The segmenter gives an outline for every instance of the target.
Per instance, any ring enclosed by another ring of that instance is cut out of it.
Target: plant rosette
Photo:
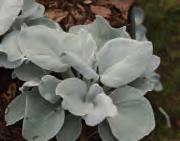
[[[98,126],[99,134],[103,141],[135,141],[139,140],[150,133],[155,128],[155,123],[153,111],[150,102],[143,96],[149,91],[155,90],[156,82],[152,80],[152,76],[160,63],[160,58],[153,54],[153,50],[152,43],[148,41],[139,41],[131,39],[129,35],[126,31],[126,27],[118,28],[111,27],[107,21],[100,16],[96,16],[96,21],[87,25],[83,25],[73,26],[68,32],[64,32],[56,23],[43,16],[43,6],[38,4],[33,1],[20,0],[8,1],[4,1],[0,8],[0,13],[1,17],[0,22],[1,27],[0,62],[1,67],[14,69],[13,76],[25,82],[20,89],[21,94],[16,97],[8,106],[5,113],[5,118],[7,125],[11,125],[23,119],[22,136],[29,141],[46,141],[56,136],[58,141],[75,141],[81,133],[82,129],[82,120],[84,120],[86,125],[91,126]],[[3,13],[6,7],[13,7],[10,13]]]

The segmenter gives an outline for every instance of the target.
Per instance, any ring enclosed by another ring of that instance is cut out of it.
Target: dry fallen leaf
[[[121,11],[121,15],[122,19],[124,19],[126,22],[128,19],[128,11],[130,7],[130,5],[131,7],[134,2],[134,0],[105,0],[106,2],[107,3],[112,5]]]
[[[94,14],[104,16],[102,17],[109,18],[111,14],[111,10],[105,7],[101,6],[97,6],[91,5],[91,10]]]
[[[37,0],[35,1],[39,2],[45,6],[49,8],[58,8],[60,4],[60,0]]]
[[[73,15],[69,15],[67,18],[67,22],[68,21],[66,25],[65,26],[66,29],[68,29],[73,26],[75,22],[73,17],[71,16]]]
[[[80,13],[78,9],[72,9],[71,12],[72,16],[78,21],[81,21],[84,17],[83,18],[83,13],[81,11]]]
[[[50,9],[46,11],[45,14],[47,16],[51,19],[57,22],[58,22],[62,21],[66,16],[67,18],[67,16],[69,12],[60,10],[61,9]]]
[[[82,11],[80,12],[85,12],[86,11],[84,7],[80,4],[77,4],[77,7]]]
[[[14,82],[10,84],[8,88],[7,92],[4,92],[1,97],[5,100],[6,100],[7,104],[8,103],[15,97],[17,88],[16,87],[16,82],[15,84]]]
[[[84,0],[83,3],[86,4],[91,4],[92,2],[92,0]]]
[[[109,4],[111,4],[121,11],[121,12],[126,11],[127,11],[132,4],[133,4],[134,0],[104,0]]]

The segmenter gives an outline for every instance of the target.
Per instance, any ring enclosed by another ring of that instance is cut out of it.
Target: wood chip
[[[107,2],[105,3],[111,4],[115,7],[121,11],[128,11],[129,7],[134,3],[134,0],[104,0]]]
[[[47,16],[53,20],[57,22],[58,22],[62,21],[66,16],[67,18],[67,16],[69,12],[60,10],[61,9],[50,9],[46,11],[45,14]]]
[[[48,8],[58,8],[60,4],[60,0],[37,0],[35,1],[39,2]]]
[[[80,12],[85,12],[86,11],[84,7],[80,4],[77,4],[77,7],[82,11]]]
[[[111,14],[111,10],[105,7],[101,6],[97,6],[91,5],[91,10],[94,14],[104,16],[102,17],[109,18]]]
[[[92,0],[84,0],[83,3],[86,4],[91,4],[92,2]]]
[[[65,26],[66,29],[68,29],[73,26],[75,22],[72,16],[73,15],[68,15],[67,20],[67,24]]]

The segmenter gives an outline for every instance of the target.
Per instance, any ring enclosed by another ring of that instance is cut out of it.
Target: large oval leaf
[[[39,67],[31,62],[27,62],[29,61],[25,62],[20,66],[14,70],[15,75],[21,80],[24,81],[34,81],[38,82],[40,81],[42,76],[48,73],[48,72]]]
[[[111,98],[104,93],[98,93],[96,97],[94,98],[92,102],[93,102],[93,106],[94,105],[92,110],[86,115],[83,118],[85,121],[87,125],[91,126],[95,126],[102,122],[103,121],[108,117],[113,117],[118,113],[117,108],[113,103]]]
[[[0,9],[0,36],[9,30],[9,29],[15,20],[18,16],[18,15],[22,8],[23,4],[23,0],[1,0]]]
[[[157,69],[160,64],[160,57],[156,56],[157,55],[152,55],[151,58],[151,60],[149,64],[147,69],[146,70],[144,75],[148,75],[152,73]]]
[[[21,94],[14,99],[8,106],[6,109],[5,113],[5,117],[6,125],[11,125],[24,118],[25,108],[26,98],[26,94],[24,93],[22,94]]]
[[[85,82],[77,78],[69,78],[64,80],[59,83],[56,89],[56,95],[58,95],[62,97],[63,99],[62,103],[62,107],[66,110],[67,110],[73,114],[79,116],[83,116],[87,114],[92,109],[93,105],[91,102],[86,102],[85,100],[85,96],[87,92],[87,86]]]
[[[60,98],[60,96],[57,96],[56,93],[56,88],[58,84],[59,82],[60,84],[60,80],[53,76],[49,75],[44,75],[46,76],[42,77],[41,81],[38,87],[39,89],[40,95],[48,101],[53,104],[57,102]]]
[[[128,102],[138,99],[140,97],[141,97],[145,95],[145,92],[142,91],[138,89],[131,86],[126,85],[121,87],[120,87],[113,91],[110,96],[112,98],[113,102],[113,103],[117,105],[121,103],[125,102],[129,101]]]
[[[45,9],[46,8],[42,5],[36,2],[34,1],[36,0],[24,0],[24,3],[21,14],[20,15],[18,18],[20,19],[25,18],[32,19],[42,17],[44,13]]]
[[[52,105],[40,96],[38,90],[34,89],[33,89],[30,94],[27,94],[25,115],[23,123],[23,129],[22,133],[24,138],[28,140],[30,140],[43,141],[48,140],[55,136],[61,128],[64,122],[64,110],[60,107],[60,103],[57,105]]]
[[[115,93],[121,98],[117,98],[117,96],[116,97],[116,99],[112,97],[113,101],[115,101],[115,103],[117,103],[118,111],[119,111],[118,115],[114,117],[108,118],[108,120],[112,133],[118,140],[123,141],[137,141],[139,140],[150,133],[153,130],[155,126],[155,122],[152,108],[148,100],[142,96],[140,96],[141,94],[140,92],[138,95],[137,90],[134,94],[132,90],[132,93]],[[118,102],[117,101],[117,99],[119,99]],[[122,92],[121,90],[118,91]]]
[[[113,135],[111,131],[107,121],[105,121],[101,123],[98,127],[98,131],[100,136],[103,141],[117,141],[117,140]]]
[[[62,30],[58,23],[57,23],[53,21],[47,17],[43,16],[45,17],[36,18],[31,20],[27,20],[26,23],[28,26],[43,25],[48,27],[51,28],[59,30]]]
[[[140,90],[145,94],[148,92],[153,90],[154,88],[154,82],[150,82],[152,81],[144,77],[141,77],[137,79],[129,84],[129,85],[134,87]]]
[[[19,34],[19,32],[18,31],[15,31],[8,33],[2,40],[0,48],[0,52],[7,54],[8,60],[9,61],[11,62],[19,60],[24,58],[23,54],[22,54],[17,42],[17,37]]]
[[[66,116],[64,124],[62,128],[56,136],[57,140],[58,141],[76,141],[80,134],[82,129],[81,119],[82,118],[71,115],[67,115],[69,116]]]
[[[68,53],[63,53],[61,56],[62,62],[71,66],[81,74],[87,79],[90,80],[88,79],[92,79],[96,81],[97,81],[99,77],[97,73],[93,70],[92,66],[88,65],[87,62],[84,61],[84,58],[82,58],[74,53],[66,52]],[[86,57],[88,58],[87,55]]]
[[[110,41],[98,52],[97,57],[97,62],[100,74],[102,74],[100,76],[101,82],[107,86],[112,87],[117,87],[128,83],[134,80],[145,72],[148,65],[151,60],[152,52],[152,44],[149,42],[139,42],[131,39],[127,39],[119,38],[118,39],[114,39]]]
[[[63,51],[68,50],[75,50],[80,46],[80,42],[78,45],[78,39],[72,34],[67,33],[60,31],[55,30],[57,29],[51,29],[47,27],[38,25],[39,26],[34,26],[22,29],[22,30],[18,39],[20,47],[23,53],[30,60],[37,65],[45,69],[57,72],[62,72],[66,70],[67,69],[67,65],[61,62],[60,57],[59,57]],[[75,41],[77,43],[75,47],[74,46]]]
[[[3,53],[0,52],[0,67],[8,68],[9,69],[13,69],[19,67],[23,62],[23,60],[19,59],[21,60],[13,61],[14,62],[9,61],[7,55]]]
[[[111,27],[109,23],[102,17],[100,16],[96,16],[96,20],[94,22],[87,25],[81,25],[73,26],[70,30],[70,32],[77,33],[82,29],[86,29],[88,32],[92,34],[92,36],[96,42],[98,48],[100,48],[108,41],[112,39],[120,37],[125,38],[130,38],[130,37],[126,31],[126,29],[125,27],[119,28],[115,28]]]
[[[93,65],[95,61],[95,57],[97,49],[97,48],[96,44],[91,35],[86,30],[82,29],[80,29],[77,35],[81,44],[80,49],[76,50],[72,51],[74,52],[68,52],[70,51],[65,52],[61,55],[62,61],[70,66],[71,66],[81,74],[87,79],[94,79],[96,81],[98,79],[98,75],[97,74],[93,69]]]

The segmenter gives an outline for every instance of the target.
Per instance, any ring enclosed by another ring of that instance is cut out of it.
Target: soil
[[[121,27],[125,25],[128,27],[130,34],[131,26],[129,16],[129,11],[135,0],[37,0],[41,3],[46,7],[45,15],[59,23],[66,32],[71,26],[79,24],[87,24],[91,22],[95,19],[95,15],[100,15],[106,18],[110,23],[114,27]],[[12,70],[5,69],[0,67],[0,141],[25,141],[21,135],[22,121],[14,125],[7,127],[4,118],[4,113],[5,109],[14,97],[18,95],[18,89],[22,83],[21,81],[17,80],[12,80],[11,77]],[[80,141],[99,141],[99,137],[96,131],[96,128],[85,127],[87,132],[80,136]],[[56,141],[53,138],[52,141]]]

